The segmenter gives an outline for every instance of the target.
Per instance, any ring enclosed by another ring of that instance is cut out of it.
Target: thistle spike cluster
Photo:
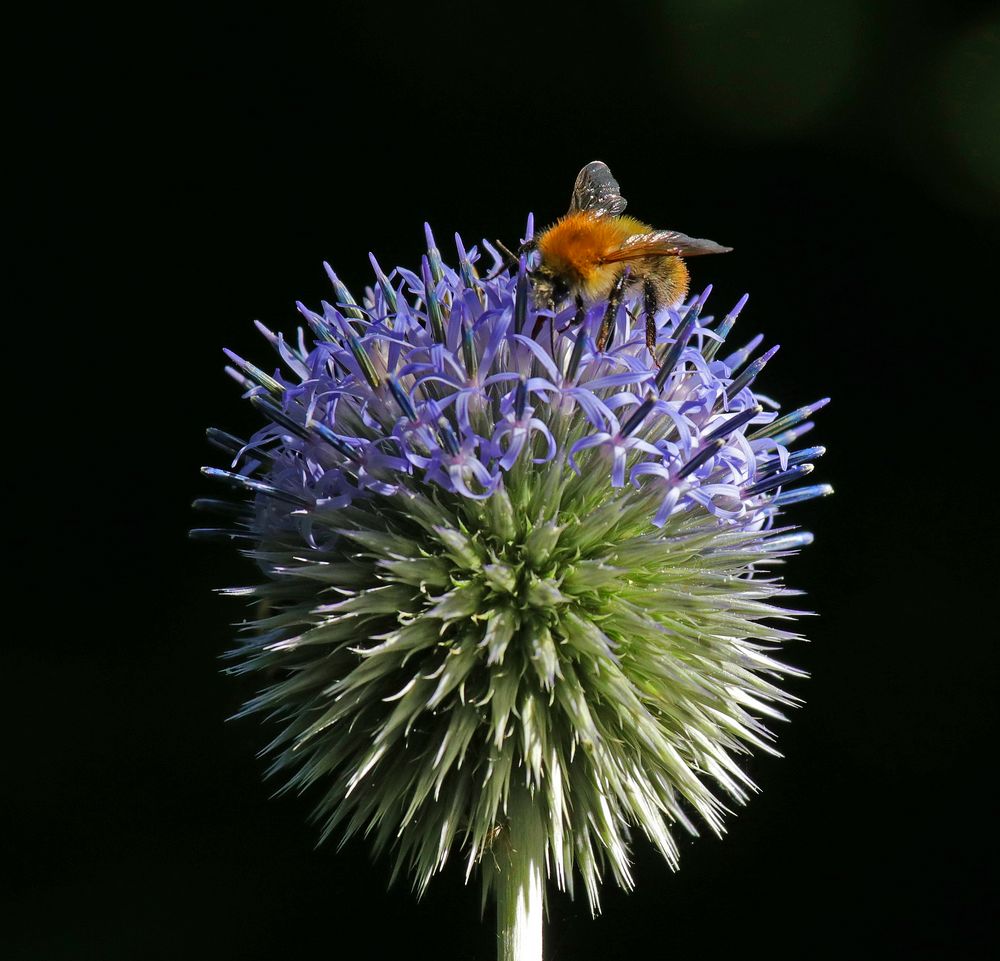
[[[709,292],[657,317],[659,358],[647,351],[640,303],[623,300],[603,352],[594,345],[608,305],[539,312],[532,303],[526,259],[512,273],[487,243],[494,264],[484,278],[478,251],[457,241],[458,270],[445,264],[428,227],[428,252],[417,271],[384,272],[372,257],[376,281],[357,302],[328,266],[335,302],[300,310],[309,329],[291,341],[258,325],[282,361],[273,375],[229,352],[230,372],[268,423],[246,441],[213,429],[208,437],[233,459],[226,469],[204,469],[237,493],[235,503],[201,500],[198,506],[227,512],[228,526],[196,533],[234,539],[267,576],[263,583],[227,592],[255,602],[232,672],[257,672],[268,684],[242,711],[265,714],[281,726],[267,750],[286,790],[313,789],[323,836],[369,834],[421,891],[452,855],[483,868],[484,896],[497,882],[497,856],[516,834],[512,811],[535,820],[550,875],[563,890],[580,880],[595,911],[603,873],[630,887],[629,829],[639,827],[673,867],[678,863],[676,829],[722,831],[727,800],[743,803],[754,788],[739,758],[753,748],[776,754],[765,723],[797,700],[777,686],[781,676],[800,673],[776,659],[775,650],[798,635],[770,623],[793,615],[775,602],[790,592],[768,569],[812,540],[780,520],[784,506],[829,493],[829,485],[798,486],[824,448],[792,449],[825,399],[782,416],[753,388],[776,347],[751,361],[760,339],[732,353],[723,349],[746,297],[718,325],[702,313]]]

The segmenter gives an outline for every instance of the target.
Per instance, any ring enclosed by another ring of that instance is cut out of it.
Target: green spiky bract
[[[639,826],[673,866],[678,860],[672,825],[695,829],[683,803],[718,831],[723,809],[706,775],[742,801],[751,782],[732,757],[747,743],[771,752],[770,737],[750,712],[774,715],[773,704],[791,702],[767,677],[790,669],[773,661],[768,649],[794,636],[761,620],[785,613],[768,602],[783,589],[772,581],[746,578],[750,567],[772,559],[755,532],[724,533],[695,512],[679,516],[657,531],[650,528],[656,494],[608,488],[606,475],[551,468],[543,476],[526,465],[486,502],[415,493],[326,515],[325,521],[345,535],[341,551],[308,554],[301,543],[267,544],[262,558],[280,565],[280,579],[253,592],[282,608],[250,626],[259,639],[239,651],[254,670],[278,669],[287,675],[246,708],[271,712],[286,725],[268,750],[281,752],[270,772],[288,775],[290,788],[321,784],[324,833],[372,831],[377,851],[395,844],[395,872],[410,869],[421,892],[459,841],[469,870],[504,836],[510,792],[526,791],[546,827],[549,864],[557,883],[572,891],[575,866],[595,907],[603,864],[626,887],[631,886],[626,826]],[[495,871],[484,870],[485,888],[494,883]]]

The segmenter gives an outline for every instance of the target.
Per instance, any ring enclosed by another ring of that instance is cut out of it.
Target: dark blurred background
[[[255,575],[227,549],[189,544],[190,500],[207,489],[196,468],[219,460],[202,438],[208,424],[242,433],[255,423],[222,371],[222,346],[269,365],[270,353],[250,322],[293,331],[296,298],[313,305],[329,295],[321,263],[326,258],[356,291],[369,282],[368,250],[387,265],[418,263],[425,219],[448,254],[450,236],[518,238],[529,209],[544,223],[564,212],[576,170],[595,157],[610,163],[636,216],[734,246],[734,254],[692,263],[695,290],[712,281],[716,313],[751,292],[740,326],[784,345],[761,387],[791,407],[831,394],[814,436],[830,450],[817,472],[838,494],[794,513],[818,539],[786,572],[820,616],[805,623],[810,639],[787,656],[814,676],[791,687],[808,702],[779,733],[785,758],[749,762],[763,793],[728,823],[727,838],[686,840],[676,876],[638,839],[634,894],[605,887],[603,916],[592,922],[585,903],[552,896],[547,960],[764,953],[770,958],[985,956],[995,931],[987,895],[992,885],[995,631],[987,524],[995,518],[995,485],[985,460],[995,432],[996,261],[1000,236],[1000,12],[995,4],[813,0],[703,0],[654,4],[334,6],[310,15],[169,9],[128,15],[46,8],[8,34],[14,173],[7,182],[20,264],[10,274],[8,456],[14,526],[7,748],[8,922],[0,935],[5,958],[492,958],[494,931],[456,865],[419,904],[360,843],[315,850],[309,799],[271,799],[256,752],[268,738],[255,721],[227,722],[251,688],[219,674],[241,607],[211,592]]]

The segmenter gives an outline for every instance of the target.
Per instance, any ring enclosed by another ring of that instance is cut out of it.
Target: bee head
[[[554,310],[557,306],[569,296],[569,288],[565,281],[544,264],[543,264],[530,273],[533,299],[536,309]]]

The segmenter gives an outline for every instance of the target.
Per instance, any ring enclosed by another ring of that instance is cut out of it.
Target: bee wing
[[[604,255],[602,260],[609,263],[620,262],[647,256],[680,256],[685,257],[730,252],[732,248],[719,245],[713,241],[705,239],[696,239],[675,231],[662,230],[634,236],[628,239],[616,250]]]
[[[593,161],[585,166],[579,173],[574,186],[569,212],[589,212],[599,217],[608,214],[617,216],[625,210],[627,203],[620,193],[620,188],[607,165],[600,161]]]

